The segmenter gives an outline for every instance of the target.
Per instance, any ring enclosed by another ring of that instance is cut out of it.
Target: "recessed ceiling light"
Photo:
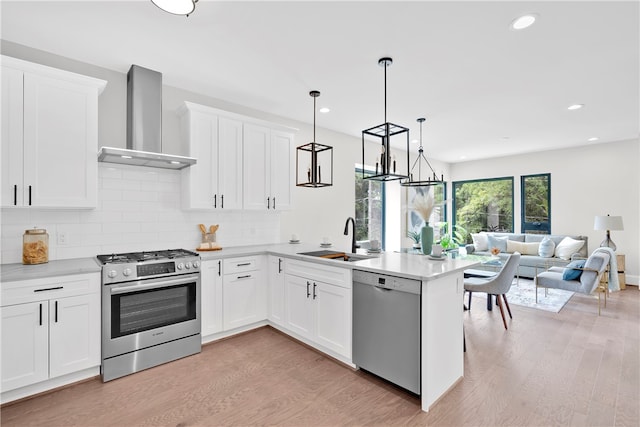
[[[327,113],[331,111],[329,108],[325,107],[321,107],[319,110],[320,113]]]
[[[466,159],[468,157],[466,156],[462,155],[464,156],[460,156],[459,159],[462,160]]]
[[[511,28],[515,30],[521,30],[526,28],[530,26],[535,22],[537,18],[537,14],[526,14],[515,19],[511,24]]]
[[[593,142],[599,140],[599,138],[597,137],[592,137],[588,139],[589,142]]]
[[[584,104],[573,104],[566,108],[569,110],[576,110],[580,109],[584,107]]]
[[[411,140],[411,143],[417,144],[419,141],[418,139],[415,139]]]

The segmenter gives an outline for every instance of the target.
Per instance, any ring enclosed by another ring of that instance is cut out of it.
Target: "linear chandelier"
[[[441,184],[444,182],[444,177],[438,178],[433,168],[425,156],[424,153],[422,141],[422,126],[426,118],[418,118],[417,120],[420,124],[420,145],[418,151],[418,156],[411,168],[408,179],[406,181],[402,181],[400,185],[408,187],[431,186]],[[431,172],[425,167],[426,179],[422,179],[422,160],[427,165]],[[417,165],[418,170],[417,173],[417,181],[415,178],[414,171]]]

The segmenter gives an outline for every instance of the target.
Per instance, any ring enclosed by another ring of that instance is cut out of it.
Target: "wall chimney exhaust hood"
[[[127,75],[127,148],[101,147],[98,156],[98,161],[169,169],[182,169],[197,163],[195,158],[166,154],[162,153],[162,74],[158,72],[135,65],[132,65]]]

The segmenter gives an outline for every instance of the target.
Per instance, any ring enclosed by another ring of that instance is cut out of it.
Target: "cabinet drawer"
[[[232,258],[224,260],[223,269],[224,274],[226,275],[258,270],[260,269],[260,259],[259,255],[254,257]]]
[[[285,259],[285,270],[287,274],[294,275],[308,279],[320,281],[349,289],[352,287],[351,280],[351,270],[347,269],[308,262],[289,259]]]
[[[58,277],[19,281],[2,283],[1,294],[2,306],[18,304],[31,302],[100,292],[100,273],[90,274],[63,276]]]

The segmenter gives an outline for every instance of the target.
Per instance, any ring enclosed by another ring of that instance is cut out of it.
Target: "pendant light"
[[[392,58],[388,57],[384,57],[378,60],[378,65],[384,68],[384,123],[362,131],[362,151],[363,179],[382,181],[387,181],[403,179],[409,177],[398,172],[398,169],[403,166],[396,162],[395,156],[391,154],[391,139],[402,141],[406,137],[406,170],[408,173],[409,167],[409,129],[402,126],[387,122],[387,81],[386,70],[392,63]],[[380,145],[380,151],[370,155],[365,154],[366,148],[365,137],[372,137],[379,141]],[[375,174],[367,176],[363,166],[372,161],[375,165]]]
[[[182,15],[189,16],[195,9],[195,5],[199,0],[151,0],[154,5],[166,12],[177,15]]]
[[[412,166],[409,174],[409,178],[405,181],[401,182],[401,186],[413,187],[424,186],[431,186],[441,184],[444,182],[443,174],[440,179],[437,176],[429,161],[425,158],[422,142],[422,126],[426,118],[418,118],[417,120],[420,124],[420,145],[418,151],[418,156]],[[426,165],[424,169],[426,176],[423,180],[422,170],[422,160]],[[414,170],[418,167],[417,176],[417,180]],[[429,171],[426,166],[431,170]]]
[[[330,146],[316,143],[316,98],[320,96],[320,92],[315,90],[308,93],[313,99],[314,112],[313,129],[313,141],[307,144],[297,147],[296,152],[296,185],[302,187],[309,187],[313,188],[333,186],[333,148]],[[328,176],[328,180],[322,181],[323,171],[325,178]]]

